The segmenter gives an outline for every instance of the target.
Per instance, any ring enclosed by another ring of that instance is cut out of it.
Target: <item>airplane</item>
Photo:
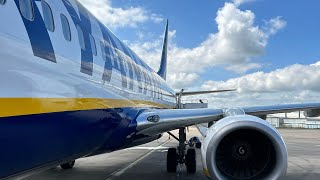
[[[150,142],[160,138],[163,134],[172,130],[179,129],[178,146],[167,151],[167,171],[172,173],[176,172],[178,164],[186,165],[187,173],[196,173],[195,149],[188,147],[185,128],[196,124],[204,137],[201,148],[201,154],[205,175],[213,179],[276,179],[286,174],[288,160],[286,145],[278,131],[265,121],[267,115],[282,112],[304,111],[307,116],[314,117],[320,115],[320,103],[292,104],[222,109],[181,109],[181,96],[212,93],[216,91],[176,92],[166,83],[167,69],[167,57],[168,35],[168,21],[166,27],[160,69],[156,72],[151,68],[135,53],[101,22],[76,0],[0,0],[0,84],[0,179],[7,179],[23,177],[32,173],[60,165],[65,170],[73,167],[76,159],[110,152]]]

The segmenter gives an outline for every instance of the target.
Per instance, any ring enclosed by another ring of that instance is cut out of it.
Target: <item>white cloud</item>
[[[261,68],[261,65],[257,63],[250,63],[246,64],[239,64],[231,65],[226,67],[226,70],[232,71],[240,74],[243,74],[248,71],[252,69],[257,69]]]
[[[175,84],[174,84],[176,89],[179,90],[193,85],[193,83],[199,79],[199,75],[195,73],[177,73],[170,75],[167,80],[170,82],[175,82]]]
[[[278,30],[282,29],[286,26],[286,22],[281,19],[281,17],[277,16],[279,17],[274,18],[270,20],[266,23],[266,27],[268,34],[268,35],[272,35],[277,33],[278,31]]]
[[[233,3],[237,6],[241,5],[242,4],[255,1],[256,0],[233,0]]]
[[[164,21],[163,17],[160,16],[160,15],[153,13],[152,13],[150,18],[153,22],[158,23],[162,23],[160,22]]]
[[[233,71],[239,73],[244,73],[252,69],[257,69],[261,67],[259,63],[252,62],[252,58],[257,57],[263,54],[268,42],[269,36],[276,34],[277,31],[285,27],[286,23],[279,17],[274,18],[267,22],[264,27],[255,26],[255,14],[250,10],[243,11],[238,8],[236,3],[226,3],[223,7],[218,10],[217,15],[215,19],[218,27],[218,32],[209,34],[207,38],[195,48],[184,48],[173,43],[172,39],[169,48],[168,55],[169,65],[168,73],[176,77],[178,73],[195,74],[199,74],[204,72],[215,66],[222,65],[224,66],[226,70]],[[148,63],[153,68],[158,70],[161,52],[162,39],[159,39],[152,42],[135,42],[130,44],[130,47]],[[167,81],[174,87],[178,86],[177,81]],[[170,32],[175,35],[176,31]]]
[[[290,66],[267,73],[262,72],[258,72],[243,76],[238,78],[230,79],[226,81],[222,82],[216,81],[208,81],[204,84],[203,88],[205,88],[209,85],[218,88],[231,88],[229,87],[237,88],[240,93],[263,92],[277,92],[301,90],[305,90],[320,91],[320,66],[318,61],[316,64],[306,65],[295,64]]]
[[[222,94],[211,96],[211,101],[215,107],[216,106],[223,101],[230,106],[235,106],[235,104],[239,106],[244,105],[256,105],[261,103],[266,104],[293,103],[293,102],[320,101],[320,61],[314,64],[306,65],[296,64],[267,73],[262,72],[258,72],[225,81],[207,81],[202,86],[203,89],[222,89],[237,88],[237,92],[227,94],[228,96]]]
[[[153,13],[149,13],[148,11],[141,7],[130,7],[125,9],[123,8],[118,8],[112,7],[112,5],[111,0],[79,0],[85,7],[89,9],[91,13],[92,13],[106,25],[109,27],[113,28],[124,27],[137,27],[139,23],[140,24],[145,22],[150,21],[157,23],[163,21],[163,18],[159,15]]]
[[[314,66],[320,66],[320,61],[319,59],[316,63],[312,64]]]

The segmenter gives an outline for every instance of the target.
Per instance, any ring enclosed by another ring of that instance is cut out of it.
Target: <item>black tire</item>
[[[186,156],[186,163],[187,173],[193,174],[196,173],[196,153],[195,149],[188,149]]]
[[[63,169],[72,169],[74,167],[75,161],[73,161],[66,163],[59,166]]]
[[[170,148],[168,149],[167,158],[167,172],[171,173],[175,173],[177,170],[177,155],[176,148]]]

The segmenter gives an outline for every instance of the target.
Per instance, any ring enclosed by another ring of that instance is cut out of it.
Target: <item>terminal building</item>
[[[266,120],[275,127],[278,128],[292,128],[313,129],[320,129],[320,118],[307,118],[305,117],[303,112],[301,111],[302,112],[285,113],[269,115]],[[208,100],[204,99],[192,99],[188,100],[183,100],[182,103],[182,108],[185,109],[193,109],[204,108],[208,108]]]
[[[320,119],[318,118],[306,118],[303,113],[304,112],[293,112],[295,113],[281,114],[270,115],[267,117],[267,121],[275,127],[278,128],[295,128],[314,129],[320,129]]]

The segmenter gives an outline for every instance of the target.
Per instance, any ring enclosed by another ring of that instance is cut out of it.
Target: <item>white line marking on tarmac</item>
[[[114,172],[106,179],[104,180],[111,180],[114,178],[112,177],[117,177],[122,175],[123,174],[128,170],[137,164],[142,160],[144,159],[151,154],[157,150],[158,149],[154,149],[152,150],[135,161],[128,165],[123,167],[118,170]],[[159,146],[157,147],[161,147],[170,142],[171,141],[170,139],[168,140],[167,141],[163,143]]]
[[[168,149],[168,147],[158,146],[156,147],[135,147],[127,149],[128,150],[159,150]]]

